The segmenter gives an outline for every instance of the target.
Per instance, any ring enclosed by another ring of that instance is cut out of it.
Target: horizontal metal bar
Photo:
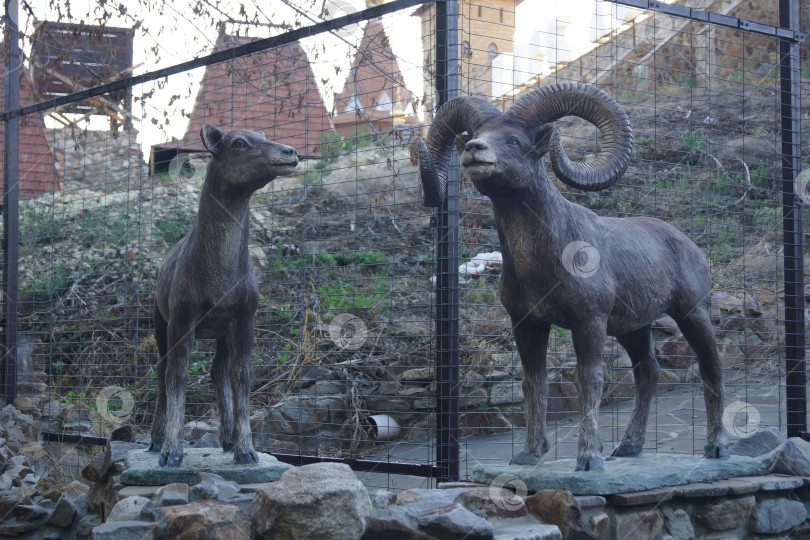
[[[627,6],[640,8],[645,10],[649,9],[649,0],[625,0],[621,2],[615,2],[620,3]]]
[[[349,465],[354,471],[373,472],[387,474],[398,474],[416,476],[430,478],[435,478],[441,476],[441,471],[438,467],[428,464],[397,463],[391,462],[364,460],[360,460],[348,458],[333,458],[292,454],[284,454],[270,453],[280,461],[294,465],[303,465],[322,462],[337,463],[343,463]]]
[[[728,27],[734,29],[738,29],[740,20],[739,18],[735,17],[712,12],[709,12],[708,22],[715,25]]]
[[[107,446],[107,438],[74,434],[47,432],[41,432],[42,440],[46,442],[54,442],[70,444],[76,444],[84,446]]]
[[[740,27],[741,29],[753,31],[758,33],[767,35],[772,36],[776,36],[776,28],[765,24],[742,20],[740,22]]]
[[[784,38],[796,42],[804,42],[806,37],[804,32],[756,22],[694,8],[687,8],[678,4],[668,4],[653,0],[606,0],[618,4],[633,7],[697,21],[735,29],[740,29],[767,36]]]
[[[661,2],[650,1],[650,8],[652,10],[659,11],[667,14],[684,18],[689,18],[692,14],[691,8],[678,4],[665,4]]]
[[[690,12],[689,17],[691,20],[695,20],[701,22],[708,22],[709,12],[696,8],[690,8]]]
[[[353,458],[333,458],[292,454],[270,453],[280,461],[294,465],[303,465],[321,462],[342,463],[349,465],[353,470],[367,472],[375,472],[385,474],[397,474],[433,478],[440,476],[440,469],[430,464],[397,463],[391,462],[351,459]],[[41,437],[44,442],[54,442],[87,446],[107,446],[107,438],[64,433],[42,432]]]
[[[361,11],[320,23],[286,32],[278,36],[258,40],[239,46],[185,62],[143,74],[127,77],[108,83],[64,96],[57,97],[35,104],[0,113],[0,121],[22,116],[98,96],[200,67],[211,65],[293,42],[345,26],[372,19],[404,9],[427,3],[431,0],[395,0],[391,3],[374,6]]]

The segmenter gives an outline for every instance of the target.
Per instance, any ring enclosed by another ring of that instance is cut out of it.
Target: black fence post
[[[459,173],[458,157],[454,154],[448,174],[447,197],[437,214],[437,272],[436,295],[436,322],[437,344],[436,350],[437,412],[437,468],[442,471],[438,481],[458,481],[460,472],[459,453],[459,305],[458,245],[459,239]],[[438,97],[437,108],[458,95],[458,19],[459,13],[457,0],[436,1],[436,86]]]
[[[19,118],[8,118],[5,123],[3,193],[3,220],[4,226],[3,249],[3,282],[4,304],[3,339],[4,352],[3,359],[3,375],[4,395],[7,403],[11,403],[16,399],[17,389],[17,340],[18,275],[19,173]],[[8,51],[5,69],[5,111],[18,109],[21,71],[18,20],[18,7],[17,0],[5,0],[5,23],[8,30]]]
[[[789,437],[795,437],[806,431],[806,384],[804,315],[802,200],[797,194],[795,184],[801,165],[801,147],[800,98],[801,94],[799,44],[796,40],[780,38],[780,88],[782,151],[784,268],[785,284],[785,333],[786,409],[787,433]],[[779,26],[793,30],[799,30],[799,11],[798,0],[779,0]]]

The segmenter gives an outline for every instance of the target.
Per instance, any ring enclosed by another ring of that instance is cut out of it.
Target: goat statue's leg
[[[160,466],[178,467],[183,461],[183,434],[186,387],[188,378],[188,361],[194,339],[194,329],[197,323],[188,316],[174,316],[168,327],[168,349],[166,371],[166,424],[163,443],[158,462]]]
[[[707,301],[682,317],[673,317],[688,342],[697,356],[700,374],[703,381],[704,394],[707,416],[707,443],[704,449],[704,457],[711,458],[721,458],[729,455],[727,438],[722,423],[724,394],[723,379],[723,366],[718,352],[716,340],[710,317],[710,309]]]
[[[159,452],[162,447],[164,439],[166,415],[166,385],[165,383],[167,355],[168,350],[167,341],[167,323],[155,304],[153,319],[155,330],[155,338],[157,343],[159,358],[156,368],[158,383],[158,395],[153,420],[150,445],[148,451],[153,452]]]
[[[622,440],[612,452],[612,456],[620,457],[637,456],[641,454],[646,432],[646,428],[650,407],[659,375],[660,369],[652,347],[651,325],[617,337],[620,344],[624,347],[631,359],[635,384],[635,402],[632,416],[626,427]]]
[[[526,415],[527,433],[524,449],[513,456],[509,464],[526,465],[534,465],[542,462],[542,455],[549,450],[549,444],[545,432],[548,392],[548,382],[546,372],[546,356],[550,329],[550,325],[543,323],[534,324],[525,319],[514,324],[514,334],[524,372],[522,385],[526,406]]]
[[[579,403],[581,416],[578,443],[578,455],[575,471],[599,471],[603,470],[602,449],[598,416],[603,388],[603,378],[602,357],[604,348],[606,327],[605,321],[600,319],[592,319],[572,328],[572,339],[577,358],[577,385],[580,399]]]
[[[249,419],[250,414],[251,366],[250,354],[254,338],[254,326],[253,313],[251,315],[237,319],[230,323],[228,329],[229,371],[234,403],[234,425],[233,429],[234,445],[234,462],[249,464],[258,462],[258,455],[253,446],[252,437]]]
[[[232,390],[228,370],[229,351],[226,337],[219,337],[216,343],[216,350],[212,365],[211,373],[212,381],[215,390],[220,417],[220,438],[222,447],[224,451],[232,451],[234,446],[233,437],[233,411]]]

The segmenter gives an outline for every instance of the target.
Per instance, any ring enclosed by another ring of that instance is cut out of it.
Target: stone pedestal
[[[198,472],[209,472],[240,484],[247,484],[273,482],[279,479],[284,472],[293,466],[281,462],[269,454],[259,453],[259,463],[249,465],[233,463],[233,453],[211,448],[185,448],[182,466],[176,467],[158,467],[158,453],[141,450],[133,450],[128,453],[124,463],[125,467],[120,477],[120,484],[139,486],[152,486],[176,483],[193,484]]]
[[[654,453],[630,458],[606,458],[602,472],[575,472],[575,459],[562,460],[535,466],[525,466],[502,464],[479,464],[472,467],[470,473],[471,480],[489,485],[498,477],[516,478],[524,482],[529,492],[551,489],[567,490],[576,495],[608,495],[635,492],[659,488],[764,474],[768,468],[756,459],[743,456],[732,456],[720,459],[707,459],[691,455]]]

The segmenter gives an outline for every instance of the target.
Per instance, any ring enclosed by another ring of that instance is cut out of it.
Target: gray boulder
[[[201,501],[183,505],[179,505],[159,508],[155,510],[155,517],[158,527],[158,538],[204,538],[208,540],[249,540],[251,536],[251,526],[250,519],[244,511],[235,506],[214,501]]]
[[[154,503],[158,506],[170,506],[188,504],[189,500],[189,488],[187,484],[183,483],[173,483],[162,487],[157,490],[153,497]]]
[[[191,489],[194,500],[218,500],[222,501],[231,497],[239,493],[240,489],[239,484],[233,481],[226,480],[217,474],[206,472],[197,473],[195,485]]]
[[[56,526],[62,528],[69,528],[72,524],[75,517],[78,512],[77,506],[70,498],[63,494],[62,494],[55,505],[53,511],[47,519],[45,524]]]
[[[771,428],[761,429],[749,436],[739,440],[733,445],[729,451],[731,455],[736,455],[752,457],[757,457],[765,454],[775,449],[786,441],[786,437],[777,428],[769,427]]]
[[[192,446],[194,448],[221,448],[221,444],[219,438],[214,434],[209,432],[202,435]]]
[[[807,511],[803,503],[785,498],[779,499],[771,499],[763,501],[754,511],[751,516],[751,531],[758,533],[775,534],[787,532],[804,521],[807,516]]]
[[[257,493],[251,508],[256,533],[259,538],[267,539],[308,538],[329,538],[333,540],[347,540],[360,538],[371,518],[372,506],[367,491],[347,465],[332,463],[318,463],[287,470],[275,484],[260,489]]]
[[[131,496],[118,501],[112,509],[107,519],[107,522],[126,521],[131,521],[140,519],[143,511],[149,507],[150,499],[140,496]]]
[[[157,526],[155,522],[134,521],[130,520],[126,521],[107,522],[93,528],[91,536],[92,540],[139,540],[152,539],[156,537]]]
[[[786,474],[793,476],[810,476],[810,443],[807,442],[800,438],[790,438],[782,444],[772,451],[757,458],[769,467],[769,472]]]
[[[420,528],[430,535],[446,539],[453,539],[486,540],[494,537],[495,529],[487,520],[471,512],[459,504],[453,504],[434,508],[420,515],[417,520]]]
[[[48,511],[36,505],[28,505],[18,504],[3,513],[0,525],[0,537],[4,538],[10,536],[21,535],[33,531],[43,524],[48,515]]]

